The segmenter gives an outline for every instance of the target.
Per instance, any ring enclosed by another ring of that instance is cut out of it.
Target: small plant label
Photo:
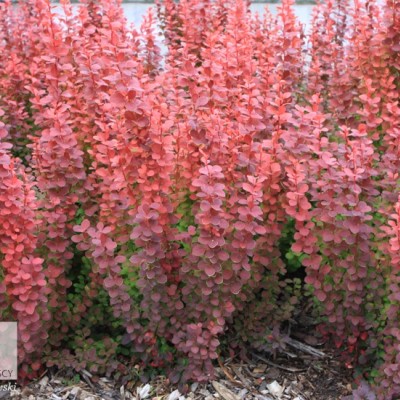
[[[9,380],[17,380],[17,368],[18,364],[17,357],[17,322],[0,322],[0,381]]]

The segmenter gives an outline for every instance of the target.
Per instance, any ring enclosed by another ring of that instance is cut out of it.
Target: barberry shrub
[[[0,318],[19,321],[21,376],[34,377],[43,366],[67,366],[99,373],[127,372],[121,360],[164,370],[173,382],[212,380],[223,337],[234,332],[232,345],[274,352],[286,343],[282,328],[301,299],[303,287],[311,292],[321,318],[320,331],[337,346],[349,367],[359,366],[381,400],[400,396],[399,324],[399,207],[400,107],[399,103],[400,1],[329,0],[316,4],[309,34],[296,18],[292,0],[283,0],[275,17],[267,9],[263,16],[252,14],[247,0],[157,2],[156,15],[150,10],[140,27],[128,26],[119,0],[83,0],[77,9],[63,0],[57,13],[48,0],[35,0],[12,6],[10,1],[0,4],[0,195]],[[156,22],[163,32],[164,44],[157,39]],[[300,267],[304,282],[291,278]]]

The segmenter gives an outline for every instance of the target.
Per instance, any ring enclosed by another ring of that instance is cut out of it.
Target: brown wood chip
[[[225,400],[240,400],[238,396],[223,385],[221,383],[214,381],[213,380],[212,384],[214,388],[221,397]]]

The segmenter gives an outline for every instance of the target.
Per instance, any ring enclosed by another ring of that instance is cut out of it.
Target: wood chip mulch
[[[314,400],[338,400],[351,394],[351,379],[352,371],[346,370],[336,358],[325,349],[321,350],[320,346],[311,346],[303,341],[289,338],[287,351],[274,360],[269,359],[266,354],[251,353],[252,359],[247,363],[233,361],[228,359],[223,362],[219,360],[216,379],[209,384],[193,384],[187,394],[182,394],[168,382],[167,378],[160,376],[145,385],[138,382],[129,382],[122,387],[108,378],[93,379],[89,372],[83,371],[80,375],[79,381],[75,378],[74,383],[62,377],[62,371],[54,375],[49,371],[39,380],[24,387],[18,387],[10,392],[0,390],[0,399],[53,400],[163,400]]]

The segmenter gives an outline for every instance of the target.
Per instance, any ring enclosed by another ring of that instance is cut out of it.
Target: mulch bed
[[[163,376],[158,376],[145,385],[139,380],[140,374],[138,370],[132,371],[132,380],[117,381],[103,377],[95,377],[85,370],[81,371],[79,375],[66,371],[50,369],[43,374],[40,379],[10,392],[0,390],[0,399],[56,400],[216,400],[332,400],[351,399],[353,371],[346,368],[328,344],[324,343],[317,332],[315,316],[310,312],[311,307],[306,303],[298,306],[288,330],[289,336],[284,338],[285,346],[274,360],[269,354],[248,350],[246,362],[230,358],[218,359],[215,380],[208,384],[192,384],[188,392],[183,395]]]
[[[339,361],[326,349],[320,346],[311,346],[299,340],[292,339],[288,347],[288,352],[281,354],[276,360],[270,360],[266,355],[251,353],[252,359],[245,363],[228,360],[219,363],[216,379],[209,384],[192,384],[189,392],[183,395],[171,385],[165,377],[160,376],[145,385],[138,382],[129,382],[122,387],[108,378],[94,379],[89,372],[83,371],[80,375],[80,382],[71,382],[60,371],[54,375],[49,371],[39,380],[25,387],[9,392],[0,392],[0,399],[57,400],[128,400],[132,399],[177,400],[272,400],[338,400],[351,393],[351,371],[345,369]]]

